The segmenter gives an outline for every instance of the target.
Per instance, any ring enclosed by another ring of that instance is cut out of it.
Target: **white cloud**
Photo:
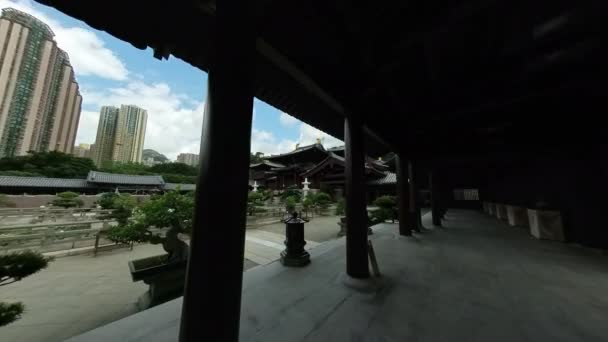
[[[285,139],[280,141],[275,137],[273,133],[267,131],[259,130],[253,127],[251,138],[251,152],[261,152],[267,155],[284,153],[295,149],[296,141]]]
[[[120,106],[122,104],[131,104],[136,105],[147,110],[148,114],[147,127],[144,148],[150,148],[162,153],[174,160],[178,154],[184,152],[199,153],[204,107],[203,100],[193,104],[191,99],[184,95],[173,92],[166,83],[156,83],[150,84],[139,81],[133,81],[122,87],[109,88],[101,91],[94,89],[82,88],[84,106],[99,108],[104,105]],[[77,138],[77,143],[94,143],[97,125],[99,114],[83,110]]]
[[[316,143],[318,139],[322,143],[325,148],[328,148],[343,145],[344,143],[338,139],[330,135],[307,124],[301,123],[299,131],[300,130],[299,141],[301,145],[308,145]]]
[[[55,34],[55,39],[59,47],[67,52],[76,75],[91,76],[95,76],[107,79],[118,80],[126,80],[128,75],[127,69],[125,65],[114,52],[104,46],[104,42],[93,30],[85,29],[78,27],[68,27],[37,10],[35,8],[31,1],[21,0],[0,0],[0,8],[12,7],[30,14],[47,24]]]
[[[76,144],[82,143],[93,144],[95,140],[99,118],[99,111],[86,111],[84,109],[81,113],[78,130],[77,131]]]
[[[281,112],[279,119],[280,123],[283,125],[294,126],[298,127],[298,140],[284,139],[277,139],[272,132],[260,130],[253,128],[252,132],[251,149],[252,152],[262,152],[267,155],[284,153],[295,150],[296,143],[302,146],[316,143],[317,139],[327,148],[343,145],[343,142],[315,128]]]
[[[283,112],[280,112],[279,120],[281,124],[282,125],[286,127],[292,127],[299,123],[300,121],[297,119]]]

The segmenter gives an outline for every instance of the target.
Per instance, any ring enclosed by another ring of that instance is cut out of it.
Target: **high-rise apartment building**
[[[198,154],[190,153],[180,153],[177,157],[177,162],[186,164],[192,166],[198,166],[199,156]]]
[[[118,108],[110,106],[103,106],[101,108],[97,132],[96,135],[95,146],[93,150],[93,158],[92,158],[96,165],[101,166],[104,161],[111,161],[113,156],[113,149],[115,138],[115,134],[117,121],[119,110]]]
[[[91,153],[91,145],[82,143],[80,145],[74,146],[72,154],[77,157],[86,158],[91,158],[90,151]]]
[[[103,106],[101,109],[93,157],[95,163],[100,166],[106,161],[133,162],[142,162],[142,156],[147,120],[147,111],[136,106],[130,105],[121,105],[120,108],[109,106]]]
[[[81,111],[82,98],[67,54],[56,46],[53,33],[47,25],[29,14],[10,8],[5,8],[0,17],[0,157],[26,154],[29,150],[40,151],[53,150],[72,153]]]

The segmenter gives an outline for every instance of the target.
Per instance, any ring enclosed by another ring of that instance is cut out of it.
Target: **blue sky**
[[[203,114],[207,77],[205,73],[174,57],[161,61],[153,58],[151,49],[140,50],[104,32],[95,30],[82,22],[53,9],[28,0],[0,0],[0,8],[12,7],[31,14],[48,24],[54,32],[58,46],[68,53],[78,81],[83,98],[83,105],[76,143],[94,143],[100,107],[106,105],[135,104],[149,111],[145,143],[145,148],[151,148],[165,154],[172,160],[181,152],[198,153]],[[320,138],[327,147],[342,144],[338,140],[260,101],[255,99],[252,138],[252,151],[272,154],[288,152],[294,148],[296,143],[309,144]]]

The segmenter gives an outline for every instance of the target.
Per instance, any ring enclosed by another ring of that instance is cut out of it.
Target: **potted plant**
[[[183,293],[184,276],[189,249],[188,245],[180,239],[180,234],[191,234],[194,205],[194,198],[192,194],[181,194],[178,190],[167,192],[161,195],[156,195],[132,210],[132,215],[108,231],[108,238],[116,242],[128,243],[139,242],[149,242],[153,244],[162,244],[165,254],[130,261],[129,265],[133,281],[143,281],[150,285],[149,290],[139,301],[140,308],[147,308],[177,297]]]

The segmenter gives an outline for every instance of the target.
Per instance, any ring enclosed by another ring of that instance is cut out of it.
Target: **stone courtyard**
[[[444,228],[427,230],[412,237],[399,236],[397,225],[388,223],[375,226],[375,233],[371,237],[382,274],[375,292],[358,292],[344,285],[345,251],[344,239],[329,241],[311,250],[311,264],[304,268],[286,268],[276,263],[254,268],[244,274],[239,340],[267,342],[282,341],[506,341],[607,341],[608,327],[605,323],[608,303],[605,291],[608,286],[608,266],[605,255],[599,251],[574,245],[534,239],[525,229],[511,227],[493,217],[467,210],[450,210],[443,222]],[[111,341],[176,341],[182,302],[180,298],[71,339],[72,342]],[[425,226],[432,227],[429,214],[422,218]]]
[[[26,305],[26,311],[21,319],[0,329],[1,341],[59,341],[95,328],[138,312],[136,304],[138,297],[147,290],[147,285],[142,282],[132,282],[127,263],[132,260],[164,253],[161,246],[145,244],[135,246],[131,252],[128,248],[117,249],[101,252],[96,258],[89,254],[56,258],[47,269],[15,283],[0,288],[0,298],[6,302],[21,301]],[[277,260],[283,248],[285,225],[281,223],[276,223],[254,229],[247,229],[244,265],[245,271],[255,266],[268,264]],[[338,217],[333,216],[314,218],[307,226],[308,249],[315,247],[321,242],[336,238]],[[62,255],[63,253],[48,253]]]
[[[351,338],[364,341],[472,341],[505,340],[604,341],[608,336],[604,318],[608,308],[604,289],[608,286],[608,266],[605,255],[596,250],[562,243],[535,240],[522,228],[513,228],[494,218],[476,212],[454,210],[449,212],[442,229],[430,229],[409,238],[398,236],[397,224],[386,223],[373,228],[377,233],[371,236],[379,262],[383,286],[377,293],[363,294],[346,289],[340,280],[344,270],[345,247],[343,238],[336,239],[336,217],[317,218],[305,226],[312,264],[302,269],[285,268],[276,261],[282,248],[282,223],[247,230],[241,337],[242,341],[339,341]],[[181,298],[137,314],[136,298],[147,289],[145,283],[132,283],[127,265],[129,260],[162,253],[162,248],[152,245],[137,245],[133,251],[122,249],[104,252],[95,258],[87,255],[58,258],[45,270],[14,284],[0,288],[1,299],[8,301],[23,301],[28,308],[22,319],[0,329],[3,341],[61,341],[99,327],[75,341],[131,341],[143,339],[154,341],[171,341],[176,339]],[[424,215],[423,224],[431,228],[430,215]]]

